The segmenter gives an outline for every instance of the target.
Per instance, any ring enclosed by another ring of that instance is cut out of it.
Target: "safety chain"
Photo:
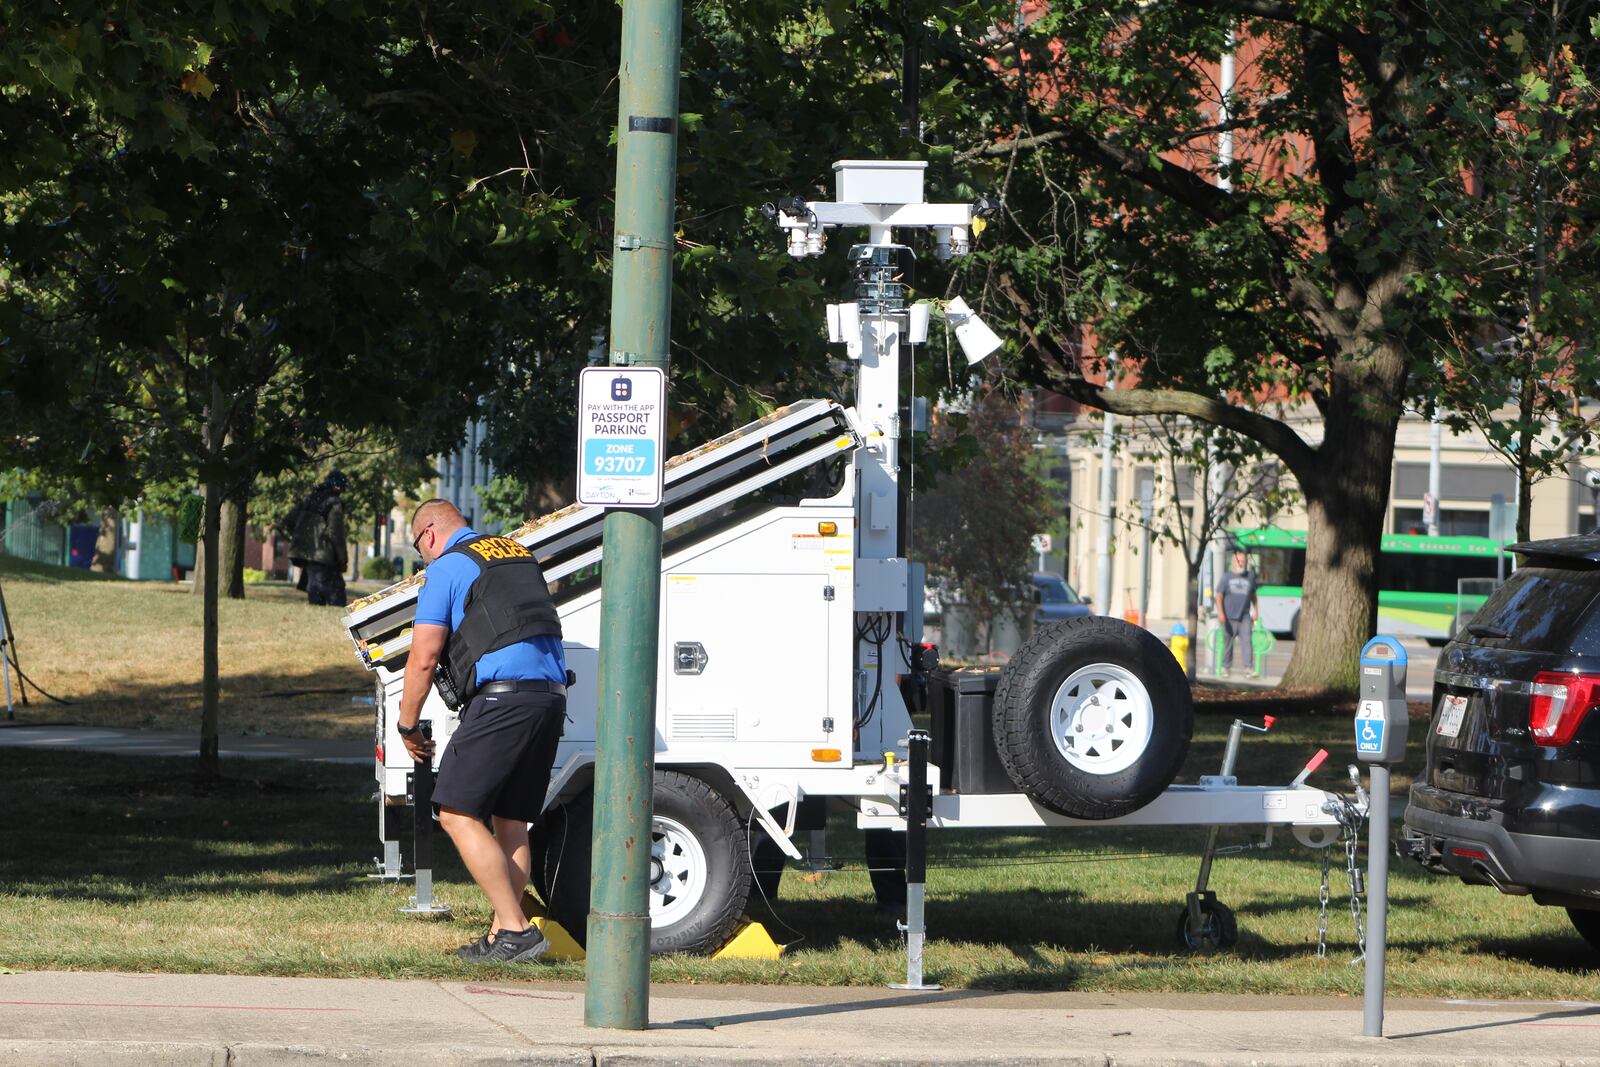
[[[1326,957],[1327,945],[1328,916],[1330,896],[1329,874],[1331,846],[1320,849],[1321,861],[1321,874],[1319,895],[1317,958],[1321,959]]]
[[[1366,949],[1362,905],[1362,897],[1365,888],[1363,874],[1357,862],[1358,830],[1345,829],[1344,839],[1347,862],[1347,876],[1350,887],[1350,909],[1359,955],[1349,962],[1353,965],[1363,961]]]
[[[1363,961],[1366,952],[1362,897],[1365,890],[1363,873],[1358,863],[1357,853],[1361,828],[1366,818],[1362,806],[1336,795],[1323,806],[1325,811],[1336,818],[1340,825],[1340,841],[1344,847],[1346,858],[1346,874],[1350,890],[1350,912],[1359,954],[1349,962],[1353,965]],[[1319,901],[1317,957],[1325,958],[1327,954],[1328,915],[1331,895],[1330,890],[1331,846],[1322,849]]]

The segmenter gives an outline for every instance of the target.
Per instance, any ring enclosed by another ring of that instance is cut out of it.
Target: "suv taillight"
[[[1543,671],[1536,674],[1533,681],[1529,712],[1530,725],[1535,741],[1540,745],[1557,747],[1569,744],[1591,707],[1600,702],[1600,675]]]

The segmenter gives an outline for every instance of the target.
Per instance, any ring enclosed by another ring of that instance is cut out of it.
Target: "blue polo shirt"
[[[461,625],[470,588],[480,573],[480,568],[463,554],[442,555],[426,568],[425,581],[418,594],[415,612],[415,623],[448,626],[452,631]],[[537,636],[482,655],[477,664],[477,683],[499,680],[542,680],[565,683],[566,663],[561,639],[553,636]],[[477,534],[469,528],[461,528],[446,541],[445,552]]]

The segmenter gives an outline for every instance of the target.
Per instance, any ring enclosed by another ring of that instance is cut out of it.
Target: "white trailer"
[[[901,684],[927,673],[920,646],[923,567],[907,558],[901,448],[911,431],[901,378],[910,347],[927,337],[928,306],[907,305],[896,277],[907,249],[892,240],[895,228],[931,228],[938,255],[964,253],[981,204],[924,204],[920,162],[837,163],[839,202],[810,204],[791,197],[768,209],[795,256],[820,253],[828,228],[865,225],[870,241],[851,248],[859,299],[829,308],[830,331],[857,364],[854,404],[805,399],[670,461],[666,475],[656,728],[651,914],[654,951],[714,951],[734,930],[753,886],[752,853],[801,859],[797,838],[829,806],[850,808],[888,857],[907,825],[901,809],[911,718]],[[1304,843],[1325,846],[1338,836],[1337,799],[1317,788],[1240,787],[1228,776],[1172,787],[1193,727],[1187,682],[1169,651],[1148,632],[1111,618],[1089,618],[1039,629],[1002,673],[960,675],[942,684],[932,712],[931,828],[1161,825],[1289,827]],[[540,558],[560,612],[569,667],[568,719],[535,852],[534,882],[554,917],[581,939],[587,910],[604,508],[573,505],[508,533]],[[394,727],[420,574],[354,603],[344,621],[363,664],[374,672],[382,876],[400,876],[399,815],[413,798],[425,809],[428,774],[417,775]],[[422,712],[442,755],[455,719],[432,694]],[[417,859],[418,905],[432,901],[424,857]],[[1207,917],[1190,894],[1197,939],[1205,940]]]

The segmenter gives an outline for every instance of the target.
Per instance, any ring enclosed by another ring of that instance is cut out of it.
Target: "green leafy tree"
[[[971,617],[982,647],[991,649],[996,621],[1008,616],[1020,623],[1032,608],[1032,537],[1049,529],[1055,516],[1049,485],[1039,472],[1033,448],[1034,438],[1014,397],[997,390],[981,393],[965,414],[942,413],[930,440],[940,468],[931,486],[918,495],[916,506],[916,552],[925,559],[946,613],[957,607]]]
[[[1441,354],[1434,395],[1444,421],[1456,429],[1476,428],[1517,476],[1517,539],[1529,538],[1532,486],[1541,479],[1566,471],[1575,454],[1594,442],[1593,398],[1600,375],[1600,353],[1593,341],[1593,326],[1600,314],[1600,167],[1591,140],[1600,115],[1600,92],[1589,76],[1600,67],[1599,20],[1590,6],[1557,1],[1528,7],[1526,26],[1506,32],[1505,47],[1523,60],[1516,98],[1505,101],[1497,113],[1482,115],[1481,156],[1468,176],[1475,200],[1457,219],[1449,269],[1435,272],[1432,284],[1458,307],[1458,319]]]
[[[1255,441],[1206,423],[1196,423],[1176,416],[1160,415],[1145,419],[1134,429],[1132,451],[1139,459],[1151,463],[1162,499],[1152,511],[1152,539],[1177,547],[1185,564],[1185,625],[1191,638],[1185,668],[1191,681],[1195,680],[1200,650],[1200,601],[1202,569],[1214,548],[1224,550],[1230,528],[1257,518],[1266,518],[1291,503],[1295,493],[1281,482],[1279,464],[1264,457],[1264,449]]]
[[[1480,213],[1482,199],[1463,178],[1485,155],[1492,116],[1517,105],[1526,61],[1511,36],[1572,35],[1579,29],[1570,18],[1536,28],[1529,17],[1539,6],[1505,2],[1302,5],[1266,0],[1206,0],[1196,3],[1053,3],[1024,28],[992,10],[992,33],[933,39],[938,98],[951,102],[934,127],[975,187],[999,190],[1008,204],[997,232],[967,266],[966,284],[1019,341],[1012,368],[1022,378],[1122,415],[1178,415],[1240,433],[1276,455],[1294,476],[1309,514],[1305,617],[1285,685],[1352,690],[1358,651],[1376,623],[1376,562],[1386,514],[1396,428],[1405,405],[1432,389],[1438,355],[1462,309],[1432,282],[1455,268],[1463,221]],[[1138,378],[1136,388],[1105,389],[1100,355],[1113,349]],[[1219,114],[1218,61],[1235,48],[1244,74]],[[1309,431],[1264,410],[1262,399],[1278,399],[1312,416]],[[966,5],[946,12],[949,23],[972,25],[980,12]],[[1231,160],[1219,156],[1220,135],[1234,139]],[[1083,324],[1092,322],[1097,344],[1086,346]],[[1483,181],[1498,186],[1508,176],[1484,172]]]
[[[423,409],[469,410],[473,381],[487,381],[487,354],[466,360],[494,288],[475,250],[540,228],[549,204],[538,196],[446,195],[467,165],[461,143],[367,104],[404,56],[428,52],[401,8],[373,12],[246,3],[180,11],[39,8],[21,3],[0,9],[0,85],[8,86],[0,112],[0,135],[13,147],[0,163],[8,258],[0,321],[9,354],[3,380],[20,419],[7,443],[11,461],[91,477],[198,482],[205,488],[202,769],[216,774],[216,608],[223,501],[244,505],[255,479],[295,462],[307,425],[405,424]],[[50,441],[63,419],[79,434],[83,449],[72,456]],[[452,387],[416,369],[448,355]]]

